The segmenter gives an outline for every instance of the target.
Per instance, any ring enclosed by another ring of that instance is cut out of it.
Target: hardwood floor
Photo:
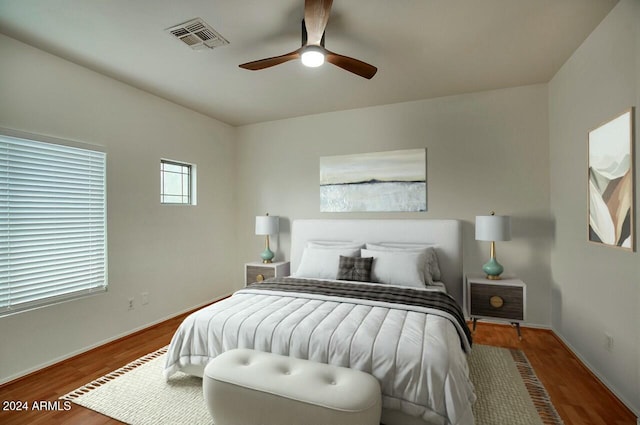
[[[0,402],[11,401],[28,402],[29,411],[12,412],[0,411],[0,424],[7,425],[74,424],[91,425],[116,424],[120,422],[74,404],[67,411],[62,404],[59,411],[38,411],[30,410],[34,401],[47,401],[54,402],[62,395],[169,343],[173,333],[186,314],[169,320],[146,330],[98,348],[0,387]],[[610,393],[570,352],[550,331],[522,327],[523,340],[519,341],[513,328],[497,324],[479,323],[474,337],[475,343],[520,349],[524,351],[540,379],[548,391],[555,406],[566,425],[636,425],[636,417]]]
[[[0,387],[0,402],[9,401],[26,401],[30,408],[34,401],[55,401],[61,396],[134,360],[160,348],[170,343],[172,335],[188,312],[147,329],[75,357]],[[14,412],[0,411],[0,425],[41,425],[76,424],[87,425],[122,424],[120,422],[72,403],[70,411],[26,411]]]

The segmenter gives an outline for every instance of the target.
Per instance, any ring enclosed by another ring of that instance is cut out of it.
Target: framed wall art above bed
[[[346,155],[320,157],[320,212],[354,212],[358,211],[371,212],[418,212],[427,210],[427,193],[426,148]]]

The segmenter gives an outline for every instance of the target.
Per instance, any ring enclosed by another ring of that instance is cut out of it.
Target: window
[[[0,134],[0,316],[106,290],[107,284],[106,239],[106,155],[102,152],[31,140]]]
[[[161,203],[166,204],[178,204],[195,205],[195,165],[162,159],[161,164]]]

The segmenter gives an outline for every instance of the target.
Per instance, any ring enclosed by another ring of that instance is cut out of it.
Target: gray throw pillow
[[[340,256],[338,273],[337,278],[339,280],[344,280],[368,282],[371,282],[371,272],[373,261],[373,257],[358,257]]]

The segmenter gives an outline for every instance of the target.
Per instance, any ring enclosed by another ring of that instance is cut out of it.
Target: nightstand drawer
[[[489,284],[485,284],[472,282],[470,285],[470,315],[500,318],[523,321],[524,319],[524,299],[523,288],[518,286],[513,286]]]
[[[290,263],[288,262],[260,263],[255,262],[253,263],[245,263],[245,286],[253,283],[258,282],[275,277],[281,277],[288,276],[290,271]]]
[[[247,283],[252,283],[264,280],[275,277],[275,267],[250,266],[246,266],[246,277]]]

